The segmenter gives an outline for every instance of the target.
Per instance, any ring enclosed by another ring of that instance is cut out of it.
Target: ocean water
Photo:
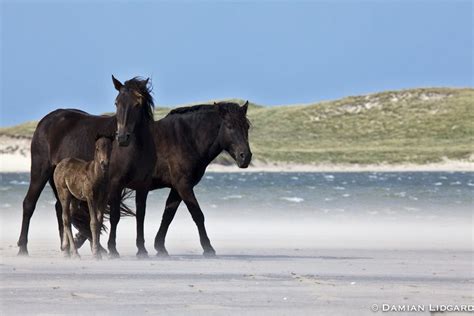
[[[353,172],[349,173],[207,173],[194,191],[206,217],[206,224],[210,238],[227,247],[249,247],[256,245],[263,247],[341,247],[440,248],[452,248],[473,249],[473,217],[474,173],[466,172]],[[16,174],[0,174],[0,208],[3,242],[14,244],[20,229],[22,209],[21,204],[29,185],[29,174],[20,173]],[[57,229],[54,208],[55,201],[51,189],[48,185],[41,196],[31,223],[30,241],[36,238],[57,238]],[[199,247],[196,229],[183,203],[173,223],[167,240],[176,247]],[[152,248],[152,240],[159,226],[169,188],[150,192],[147,205],[146,228],[148,248]],[[120,221],[118,236],[128,245],[134,244],[134,218],[127,218]]]

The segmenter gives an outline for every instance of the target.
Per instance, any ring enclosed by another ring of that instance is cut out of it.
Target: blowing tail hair
[[[71,221],[73,226],[78,230],[79,234],[90,239],[92,238],[90,227],[90,218],[88,206],[86,202],[80,202],[73,211]],[[135,212],[125,204],[125,201],[130,198],[131,198],[133,191],[129,189],[124,189],[121,194],[120,209],[120,216],[125,217],[136,216]],[[110,214],[110,207],[108,204],[104,212],[104,221],[109,220]],[[107,232],[107,228],[103,222],[101,229],[101,233]]]

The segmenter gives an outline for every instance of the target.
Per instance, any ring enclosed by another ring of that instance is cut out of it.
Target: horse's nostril
[[[124,134],[122,134],[117,136],[117,139],[119,143],[124,143],[128,141],[130,137],[130,134],[128,133]]]
[[[245,158],[245,154],[242,152],[239,154],[240,158],[244,159]]]

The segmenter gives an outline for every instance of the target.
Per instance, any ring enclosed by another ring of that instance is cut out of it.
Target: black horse
[[[250,125],[246,116],[248,105],[248,100],[242,107],[235,103],[225,102],[173,109],[167,116],[154,124],[154,137],[158,158],[150,190],[166,187],[171,188],[166,204],[160,228],[156,236],[154,245],[159,255],[168,255],[165,245],[166,234],[181,201],[185,203],[199,231],[200,241],[205,256],[214,256],[215,252],[206,233],[203,214],[194,193],[193,189],[200,181],[208,165],[223,151],[227,151],[236,162],[240,168],[247,168],[251,160],[252,155],[249,144],[248,133]],[[143,222],[141,218],[145,212],[143,204],[143,210],[137,209],[137,222]],[[143,239],[143,227],[137,230],[137,239]],[[137,191],[137,195],[145,193]]]
[[[242,107],[235,103],[221,102],[217,104],[206,104],[174,109],[164,118],[154,123],[154,138],[157,154],[157,161],[152,180],[151,186],[136,191],[137,242],[138,251],[137,256],[146,258],[147,254],[144,244],[143,224],[144,220],[147,196],[149,191],[166,187],[171,188],[166,204],[160,228],[155,239],[155,248],[159,255],[168,256],[165,246],[165,238],[169,227],[181,202],[184,201],[198,229],[205,256],[214,256],[215,252],[207,235],[204,223],[204,216],[194,193],[193,189],[200,181],[207,167],[221,152],[226,151],[230,154],[240,168],[247,168],[252,158],[248,137],[249,122],[246,116],[248,105],[247,101]],[[90,234],[89,225],[83,225],[77,236],[77,245],[81,246]],[[88,212],[83,215],[87,216]]]
[[[154,123],[154,136],[157,155],[157,161],[152,181],[152,185],[145,190],[137,190],[136,194],[137,218],[137,244],[139,256],[146,256],[143,233],[143,219],[145,215],[145,202],[148,191],[166,187],[171,188],[166,204],[161,225],[155,240],[155,248],[160,256],[168,256],[165,246],[166,234],[181,201],[185,203],[198,229],[201,243],[205,256],[214,256],[215,252],[211,245],[204,224],[204,216],[194,193],[194,188],[200,181],[207,167],[221,152],[226,151],[230,154],[240,168],[247,168],[252,157],[248,140],[248,132],[250,124],[246,116],[248,105],[247,101],[242,107],[235,103],[223,102],[216,104],[206,104],[174,109],[164,118]],[[82,245],[91,233],[86,220],[83,225],[78,225],[79,231],[76,241],[78,246]],[[88,216],[88,212],[84,212],[84,217]]]
[[[108,135],[116,133],[116,140],[113,144],[109,170],[110,177],[108,190],[109,194],[110,216],[111,226],[108,245],[111,257],[119,256],[116,247],[116,228],[120,218],[120,204],[122,190],[126,187],[137,190],[148,188],[151,184],[153,170],[156,163],[156,152],[152,133],[153,129],[153,101],[148,84],[148,79],[144,80],[137,78],[130,79],[123,84],[112,76],[114,86],[119,93],[115,100],[116,108],[116,116],[94,116],[79,110],[69,109],[60,109],[52,112],[44,117],[39,123],[33,136],[31,147],[31,155],[32,159],[30,185],[23,203],[23,219],[20,237],[18,242],[19,254],[28,254],[27,247],[29,225],[38,199],[45,185],[48,180],[57,198],[57,193],[52,176],[56,165],[63,159],[69,157],[86,160],[93,160],[96,134]],[[57,200],[56,211],[60,234],[62,237],[62,208]]]

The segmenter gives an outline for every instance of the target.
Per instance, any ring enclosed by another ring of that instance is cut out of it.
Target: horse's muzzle
[[[103,172],[107,172],[109,167],[109,164],[103,161],[100,162],[100,167]]]
[[[239,168],[247,168],[251,162],[252,154],[251,152],[246,153],[242,152],[238,154],[237,163]]]
[[[129,145],[130,141],[130,135],[129,133],[126,133],[122,134],[117,134],[117,139],[119,146],[120,146],[124,147]]]

